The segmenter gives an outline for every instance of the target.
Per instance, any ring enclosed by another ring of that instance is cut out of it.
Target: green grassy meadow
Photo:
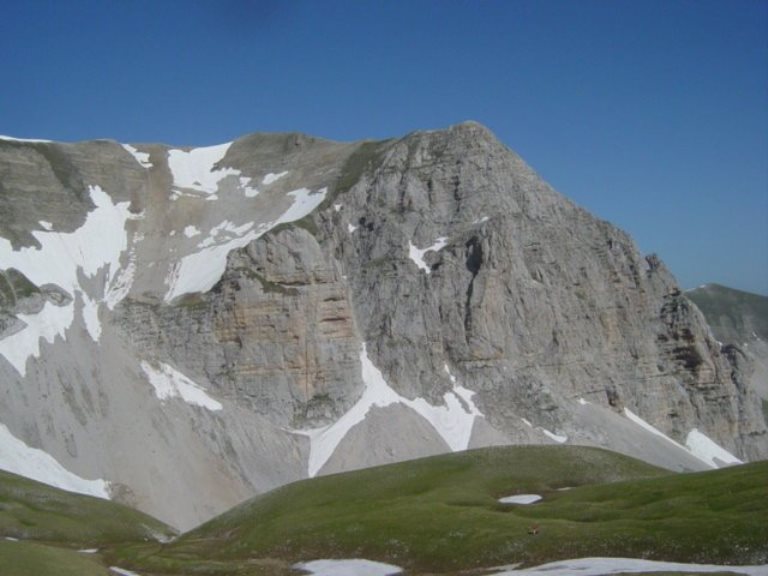
[[[101,553],[90,557],[77,556],[70,561],[90,563],[88,569],[116,565],[147,576],[200,574],[204,575],[287,576],[296,562],[322,558],[368,558],[404,567],[409,575],[444,574],[481,574],[490,567],[518,563],[530,566],[561,559],[595,556],[618,556],[714,564],[768,564],[768,461],[702,473],[675,474],[602,449],[568,446],[519,446],[481,449],[301,481],[255,498],[167,544],[146,540],[140,530],[101,538]],[[525,493],[540,494],[544,499],[532,505],[500,504],[499,497]],[[18,545],[35,546],[29,542],[9,542],[0,548],[0,561]],[[69,542],[57,540],[54,545],[68,548]],[[50,526],[57,526],[58,518],[53,514]],[[60,574],[37,570],[28,574]]]

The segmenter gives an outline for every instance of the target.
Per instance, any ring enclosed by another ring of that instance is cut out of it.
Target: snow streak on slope
[[[364,343],[360,355],[362,377],[365,387],[363,394],[354,406],[333,424],[322,428],[296,432],[308,436],[311,444],[308,471],[310,477],[315,476],[331,456],[341,441],[354,426],[364,420],[370,409],[375,406],[384,407],[397,403],[404,404],[428,421],[453,451],[466,450],[469,444],[475,416],[483,416],[472,401],[473,392],[456,384],[455,378],[451,374],[446,364],[445,369],[454,384],[454,391],[444,394],[444,406],[434,406],[421,398],[410,400],[401,396],[387,384],[381,372],[368,358],[366,345]]]
[[[624,412],[629,419],[648,431],[663,438],[678,448],[691,454],[712,468],[717,468],[723,465],[742,463],[739,459],[721,447],[705,435],[694,428],[688,435],[686,441],[686,447],[680,444],[626,408],[625,407]]]
[[[686,439],[686,446],[694,456],[706,462],[714,468],[724,465],[739,464],[744,463],[726,450],[717,444],[704,434],[694,428],[688,435]]]
[[[127,236],[124,232],[126,220],[133,217],[128,210],[129,202],[114,204],[108,194],[96,185],[88,188],[95,208],[89,213],[83,226],[71,233],[63,233],[45,230],[32,232],[42,248],[26,247],[14,252],[10,241],[0,237],[0,262],[4,268],[16,268],[37,286],[49,283],[55,284],[82,301],[83,319],[93,340],[97,342],[102,331],[97,311],[101,301],[100,297],[90,294],[80,285],[79,273],[92,278],[103,270],[105,274],[104,291],[111,295],[110,304],[116,304],[116,295],[124,297],[132,281],[132,276],[126,277],[120,270],[120,256],[127,247]],[[22,318],[30,327],[5,339],[0,343],[3,353],[21,374],[25,374],[26,359],[39,353],[37,338],[44,337],[50,341],[57,335],[64,336],[64,332],[71,324],[74,317],[73,309],[65,310],[47,305],[34,321],[30,315]],[[38,337],[24,333],[27,329],[40,331]],[[62,308],[74,308],[74,301]],[[113,293],[119,284],[121,289]]]
[[[211,235],[197,245],[203,250],[185,256],[174,265],[166,281],[169,288],[164,301],[169,302],[180,295],[210,290],[222,276],[226,267],[226,259],[229,252],[245,246],[279,224],[298,220],[309,214],[323,202],[327,192],[327,187],[315,192],[303,188],[288,193],[293,199],[292,205],[279,217],[274,221],[260,224],[248,223],[239,226],[227,221],[223,222],[211,231]]]
[[[290,172],[285,171],[280,173],[274,174],[276,173],[269,173],[264,176],[262,180],[262,185],[270,185],[281,178],[285,176]]]
[[[150,153],[141,152],[134,147],[128,144],[122,144],[122,147],[132,155],[142,167],[148,169],[153,167],[153,164],[149,160]]]
[[[8,471],[56,487],[69,491],[93,496],[105,499],[109,499],[108,483],[103,480],[86,480],[72,473],[59,464],[52,456],[41,450],[27,446],[24,442],[16,438],[5,425],[0,424],[0,469]]]
[[[420,250],[409,240],[409,257],[417,266],[428,274],[430,274],[431,270],[424,260],[424,255],[430,251],[439,251],[447,245],[448,238],[444,237],[440,237],[432,245]]]
[[[222,410],[222,404],[210,397],[203,388],[172,367],[164,363],[159,363],[159,369],[145,361],[141,361],[141,367],[155,391],[156,397],[163,401],[168,398],[179,397],[189,404],[196,405],[212,411]]]

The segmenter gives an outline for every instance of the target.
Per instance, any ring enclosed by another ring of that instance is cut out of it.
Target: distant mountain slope
[[[768,341],[768,297],[739,290],[716,284],[707,284],[688,291],[685,294],[695,303],[704,314],[716,338],[724,343],[741,344],[757,339]]]
[[[764,418],[768,424],[768,297],[738,290],[715,284],[708,284],[686,292],[687,297],[696,304],[703,313],[715,337],[721,342],[729,346],[726,351],[737,374],[741,374],[762,400]]]

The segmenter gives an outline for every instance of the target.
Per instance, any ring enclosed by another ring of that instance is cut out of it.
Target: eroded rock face
[[[415,133],[394,141],[340,144],[294,134],[248,136],[229,145],[192,149],[100,142],[75,145],[0,141],[0,201],[11,210],[0,212],[0,292],[3,296],[0,423],[29,445],[44,449],[77,474],[110,480],[113,495],[184,529],[252,495],[305,476],[490,444],[568,442],[607,446],[677,470],[706,466],[683,446],[694,429],[742,459],[768,457],[768,440],[758,398],[731,355],[713,340],[699,311],[688,302],[658,258],[642,256],[624,233],[561,197],[482,126],[468,122],[443,131]],[[7,286],[26,286],[26,301]],[[48,253],[56,273],[45,272]]]

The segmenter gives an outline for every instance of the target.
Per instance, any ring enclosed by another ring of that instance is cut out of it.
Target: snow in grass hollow
[[[445,237],[440,237],[433,244],[423,249],[417,248],[409,239],[409,258],[422,270],[428,274],[430,274],[431,270],[424,260],[424,255],[430,251],[439,251],[447,245],[448,239]]]
[[[360,354],[362,377],[365,387],[363,394],[353,407],[334,423],[322,428],[311,430],[295,431],[310,438],[310,454],[308,466],[308,474],[311,478],[316,475],[331,456],[341,441],[354,426],[363,421],[373,406],[384,407],[399,403],[411,408],[428,421],[453,451],[468,449],[475,417],[482,415],[472,400],[473,392],[458,385],[446,364],[445,369],[454,384],[452,391],[444,394],[444,406],[435,406],[420,398],[412,400],[402,397],[387,384],[381,372],[368,357],[366,345],[363,344]]]
[[[535,494],[521,494],[500,498],[498,500],[499,502],[505,504],[509,504],[528,505],[537,502],[543,498],[539,495]]]
[[[718,466],[742,463],[739,459],[721,447],[705,435],[694,428],[688,435],[686,441],[686,447],[680,444],[647,422],[627,408],[625,408],[624,413],[626,417],[646,430],[664,439],[678,448],[691,454],[712,468],[718,468]]]
[[[749,576],[768,576],[768,565],[754,566],[691,564],[627,558],[601,558],[597,557],[558,561],[526,569],[518,569],[504,570],[493,574],[497,576],[602,576],[613,574],[648,573],[661,572],[725,573]]]
[[[64,490],[93,496],[109,500],[108,482],[100,479],[94,480],[86,480],[64,468],[57,460],[43,450],[30,447],[13,435],[5,425],[0,424],[0,469],[8,471]]]
[[[88,293],[80,284],[79,274],[92,278],[101,271],[105,272],[104,299],[111,308],[116,302],[116,294],[124,297],[134,278],[125,276],[125,271],[120,269],[120,258],[129,243],[124,231],[127,220],[134,217],[128,210],[129,202],[116,203],[97,185],[89,189],[90,197],[96,208],[87,215],[83,226],[71,233],[43,230],[31,232],[42,247],[25,247],[15,251],[8,240],[0,237],[0,260],[5,268],[16,268],[37,286],[49,283],[57,285],[81,301],[83,320],[92,339],[98,342],[101,332],[98,310],[103,298]],[[62,337],[74,319],[75,301],[61,308],[47,304],[39,314],[20,316],[28,327],[0,342],[0,351],[23,376],[28,357],[39,355],[39,337],[52,341],[57,335]]]
[[[111,572],[119,576],[140,576],[140,574],[132,571],[117,567],[111,566],[109,569]]]
[[[402,573],[402,568],[393,565],[362,559],[322,559],[303,563],[295,564],[293,568],[309,572],[311,576],[394,576]]]
[[[160,362],[159,367],[155,367],[147,362],[142,360],[141,367],[153,388],[158,399],[162,400],[177,397],[192,405],[196,405],[212,411],[222,410],[222,404],[210,397],[204,388],[194,382],[183,374],[167,364]]]
[[[298,220],[309,214],[321,204],[327,193],[327,187],[315,192],[303,188],[287,193],[293,201],[289,208],[274,221],[257,225],[250,222],[238,226],[228,221],[223,222],[212,230],[210,234],[198,246],[201,250],[185,256],[173,266],[166,281],[168,288],[165,298],[166,303],[183,294],[208,291],[218,282],[225,270],[227,256],[231,250],[243,247],[279,224]]]

